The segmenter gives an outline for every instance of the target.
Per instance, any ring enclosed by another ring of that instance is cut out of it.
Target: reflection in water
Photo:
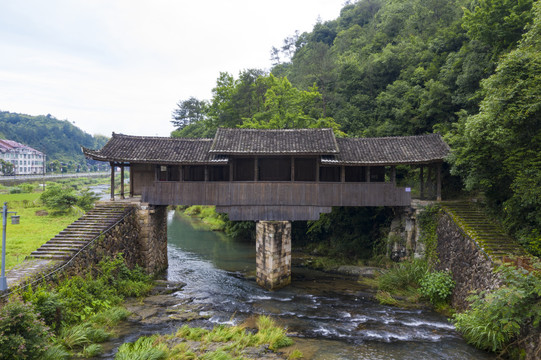
[[[194,222],[184,217],[170,212],[168,225],[169,257],[168,280],[182,281],[188,284],[177,296],[181,298],[194,298],[197,303],[211,304],[210,319],[196,325],[205,326],[216,324],[238,324],[260,314],[270,314],[297,337],[296,345],[308,358],[321,359],[488,359],[494,358],[467,345],[443,316],[426,310],[410,310],[384,306],[373,301],[366,291],[353,279],[301,268],[293,268],[292,285],[278,291],[270,292],[259,287],[250,277],[255,271],[255,245],[235,242],[223,235],[194,227]]]

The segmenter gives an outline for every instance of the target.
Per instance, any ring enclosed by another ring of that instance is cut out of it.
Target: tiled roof
[[[130,136],[116,133],[101,150],[82,149],[87,158],[102,161],[141,163],[172,164],[227,164],[229,155],[321,155],[321,164],[326,165],[373,165],[422,164],[444,160],[449,152],[449,147],[438,134],[398,137],[370,138],[335,138],[331,129],[260,130],[246,129],[219,129],[215,139],[197,139]]]
[[[322,164],[331,165],[380,165],[403,164],[417,164],[428,163],[442,160],[446,157],[450,150],[439,134],[431,134],[427,135],[396,137],[368,138],[338,138],[337,140],[340,151],[338,155],[322,156]]]
[[[332,129],[289,129],[271,130],[249,129],[233,129],[219,128],[216,134],[214,141],[210,150],[211,153],[231,155],[240,155],[244,154],[257,155],[310,155],[333,154],[338,153],[338,149],[335,137]]]
[[[42,154],[41,152],[30,147],[12,140],[8,140],[0,139],[0,151],[3,152],[11,151],[17,149],[23,149],[36,152],[40,154]]]
[[[227,163],[227,157],[219,156],[209,153],[213,139],[191,139],[181,138],[151,137],[131,136],[113,133],[112,137],[104,147],[100,150],[91,150],[83,148],[85,156],[94,160],[105,161],[143,163],[178,164],[178,163],[193,164]]]

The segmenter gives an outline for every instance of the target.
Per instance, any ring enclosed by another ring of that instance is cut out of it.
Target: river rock
[[[342,265],[342,266],[337,267],[336,272],[343,274],[350,275],[365,277],[373,278],[374,277],[382,271],[380,268],[372,267],[365,267],[350,265]]]
[[[155,295],[172,294],[178,291],[182,290],[183,287],[187,284],[183,282],[173,282],[162,280],[156,280],[155,282],[156,286],[151,290],[150,295]]]

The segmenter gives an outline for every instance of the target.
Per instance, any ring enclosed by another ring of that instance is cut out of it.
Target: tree
[[[190,124],[195,123],[204,119],[207,105],[205,101],[201,101],[194,97],[190,97],[189,99],[180,101],[177,104],[177,108],[173,112],[172,116],[173,118],[172,122],[175,127],[179,130]]]
[[[52,172],[59,172],[61,169],[61,165],[60,161],[56,160],[52,160],[54,161],[49,162],[49,167]]]
[[[490,202],[504,213],[505,222],[510,229],[522,235],[527,246],[537,255],[541,255],[541,66],[541,2],[534,4],[535,20],[516,49],[503,57],[498,66],[494,75],[482,82],[484,97],[481,104],[479,113],[462,119],[455,132],[449,139],[454,150],[453,171],[463,176],[467,189],[478,189],[484,191]]]
[[[14,175],[14,165],[10,162],[0,159],[0,171],[3,175],[7,176]]]
[[[271,74],[265,77],[259,77],[258,82],[264,83],[267,90],[264,96],[264,106],[262,110],[256,113],[250,118],[243,118],[243,122],[239,127],[246,128],[264,128],[268,129],[299,128],[332,128],[340,134],[339,127],[333,119],[325,117],[321,101],[321,95],[315,86],[306,91],[300,90],[292,86],[286,77],[278,78]]]
[[[524,31],[525,25],[532,21],[533,17],[532,6],[534,0],[479,0],[477,4],[473,10],[464,9],[464,20],[463,25],[471,39],[479,40],[487,44],[493,48],[495,53],[498,54],[507,49],[514,46],[521,37]]]

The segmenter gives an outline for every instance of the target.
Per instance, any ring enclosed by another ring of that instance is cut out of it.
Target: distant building
[[[13,164],[14,168],[14,175],[23,175],[40,174],[44,173],[45,154],[28,146],[22,144],[11,140],[4,140],[0,139],[0,159]],[[0,169],[0,174],[2,174]]]

